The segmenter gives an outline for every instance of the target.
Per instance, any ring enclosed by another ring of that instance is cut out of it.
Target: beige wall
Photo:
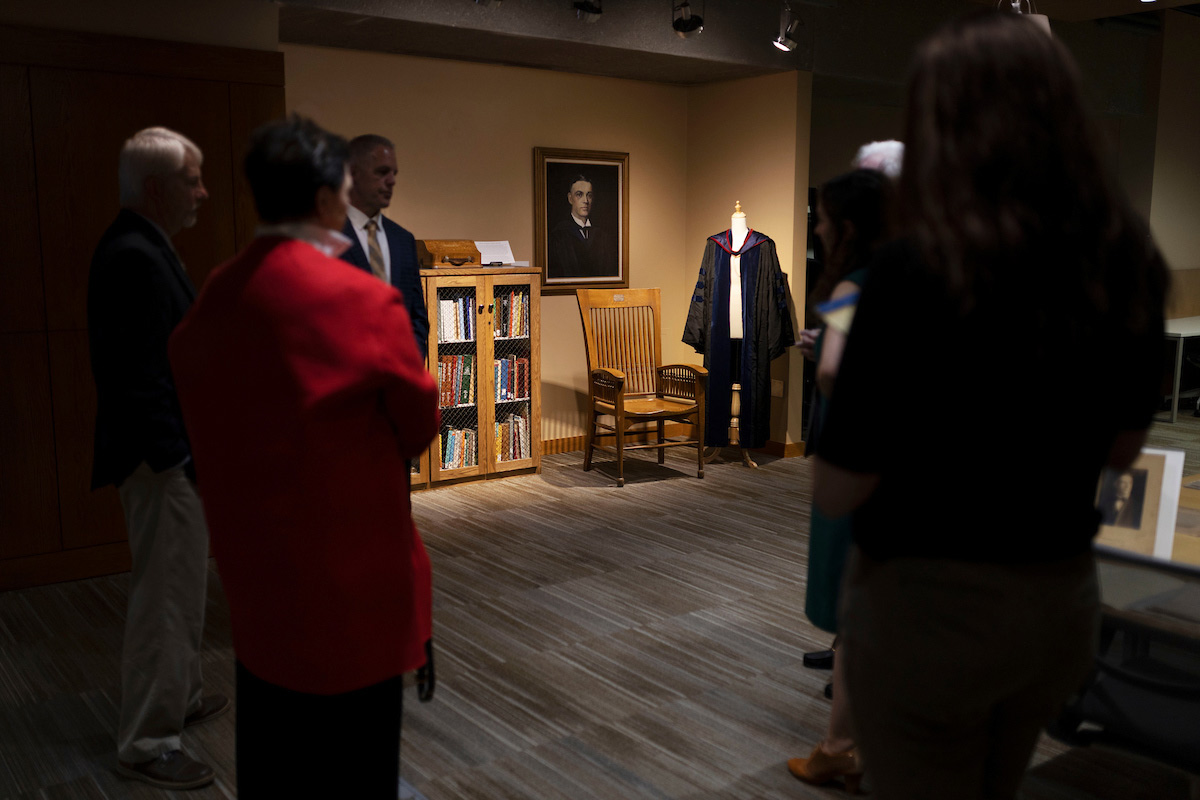
[[[189,0],[185,2],[166,2],[159,0],[57,0],[51,4],[14,0],[0,4],[0,23],[204,44],[274,51],[278,48],[278,5],[270,0]]]
[[[1200,17],[1170,11],[1164,14],[1165,23],[1150,223],[1154,235],[1171,267],[1178,270],[1200,268],[1200,187],[1200,149],[1196,143],[1196,133],[1200,128]]]
[[[285,45],[288,107],[346,136],[375,131],[396,142],[400,172],[395,197],[387,214],[422,239],[510,240],[516,260],[533,260],[532,148],[539,146],[617,151],[630,153],[630,286],[661,286],[668,309],[663,340],[668,344],[682,333],[686,228],[685,201],[688,190],[686,143],[687,95],[683,88],[530,69],[302,46]],[[542,302],[543,437],[549,439],[581,435],[587,389],[583,339],[577,304],[573,296],[548,296]]]
[[[547,71],[285,44],[288,108],[347,136],[376,131],[396,142],[400,169],[397,192],[387,214],[420,238],[508,239],[518,260],[533,260],[532,149],[539,146],[617,151],[630,153],[630,286],[657,286],[663,290],[665,360],[695,362],[699,359],[680,340],[706,236],[728,227],[734,200],[743,201],[753,226],[775,237],[786,270],[792,269],[798,148],[807,152],[807,126],[797,135],[797,105],[802,95],[807,115],[808,75],[786,74],[695,89]],[[581,325],[574,296],[548,296],[542,303],[543,438],[553,439],[582,435],[587,386]],[[779,109],[776,114],[762,115],[761,108]]]

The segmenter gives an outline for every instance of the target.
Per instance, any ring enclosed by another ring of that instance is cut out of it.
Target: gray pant
[[[877,800],[1009,800],[1015,796],[1042,728],[1070,694],[1080,688],[1091,664],[1098,621],[1098,588],[1091,554],[1052,564],[1010,566],[912,558],[872,563],[855,550],[847,575],[841,612],[842,644],[855,733]]]
[[[179,748],[185,715],[199,708],[202,692],[200,653],[206,596],[208,533],[201,503],[195,487],[181,466],[155,474],[145,462],[118,488],[124,510],[132,558],[132,568],[121,667],[122,697],[117,741],[119,761],[138,764]]]

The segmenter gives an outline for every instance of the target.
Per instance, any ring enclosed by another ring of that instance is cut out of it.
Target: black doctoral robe
[[[682,341],[704,355],[704,365],[708,370],[705,443],[710,447],[729,444],[728,430],[731,417],[732,383],[741,383],[740,443],[744,448],[764,447],[769,435],[770,384],[770,362],[794,343],[795,338],[787,301],[787,284],[780,267],[773,239],[751,230],[740,250],[735,252],[730,248],[731,232],[727,231],[709,237],[688,314]],[[740,354],[740,372],[735,382],[732,372],[732,354],[729,330],[729,298],[731,255],[740,255],[743,317],[743,336]]]

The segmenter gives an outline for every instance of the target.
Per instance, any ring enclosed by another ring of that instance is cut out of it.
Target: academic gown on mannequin
[[[773,239],[751,230],[739,251],[731,249],[731,232],[727,230],[708,238],[682,340],[703,355],[708,377],[705,445],[722,446],[729,443],[728,431],[731,417],[732,383],[741,383],[740,446],[747,448],[763,447],[769,435],[770,381],[770,362],[795,341],[788,305],[786,281],[780,267]],[[740,375],[731,375],[732,356],[729,329],[729,291],[731,258],[739,254],[742,289],[743,336],[740,354]]]

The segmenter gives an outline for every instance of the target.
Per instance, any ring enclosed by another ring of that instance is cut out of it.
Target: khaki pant
[[[180,736],[185,716],[200,706],[202,687],[200,652],[206,596],[208,536],[203,510],[196,489],[181,467],[155,473],[144,463],[119,487],[133,559],[121,667],[122,695],[117,742],[119,761],[138,764],[180,747]]]
[[[1015,796],[1042,728],[1082,684],[1092,663],[1098,619],[1098,590],[1091,554],[1052,564],[1007,566],[912,558],[873,563],[855,550],[847,576],[842,611],[842,644],[857,741],[877,800],[1009,800]]]

